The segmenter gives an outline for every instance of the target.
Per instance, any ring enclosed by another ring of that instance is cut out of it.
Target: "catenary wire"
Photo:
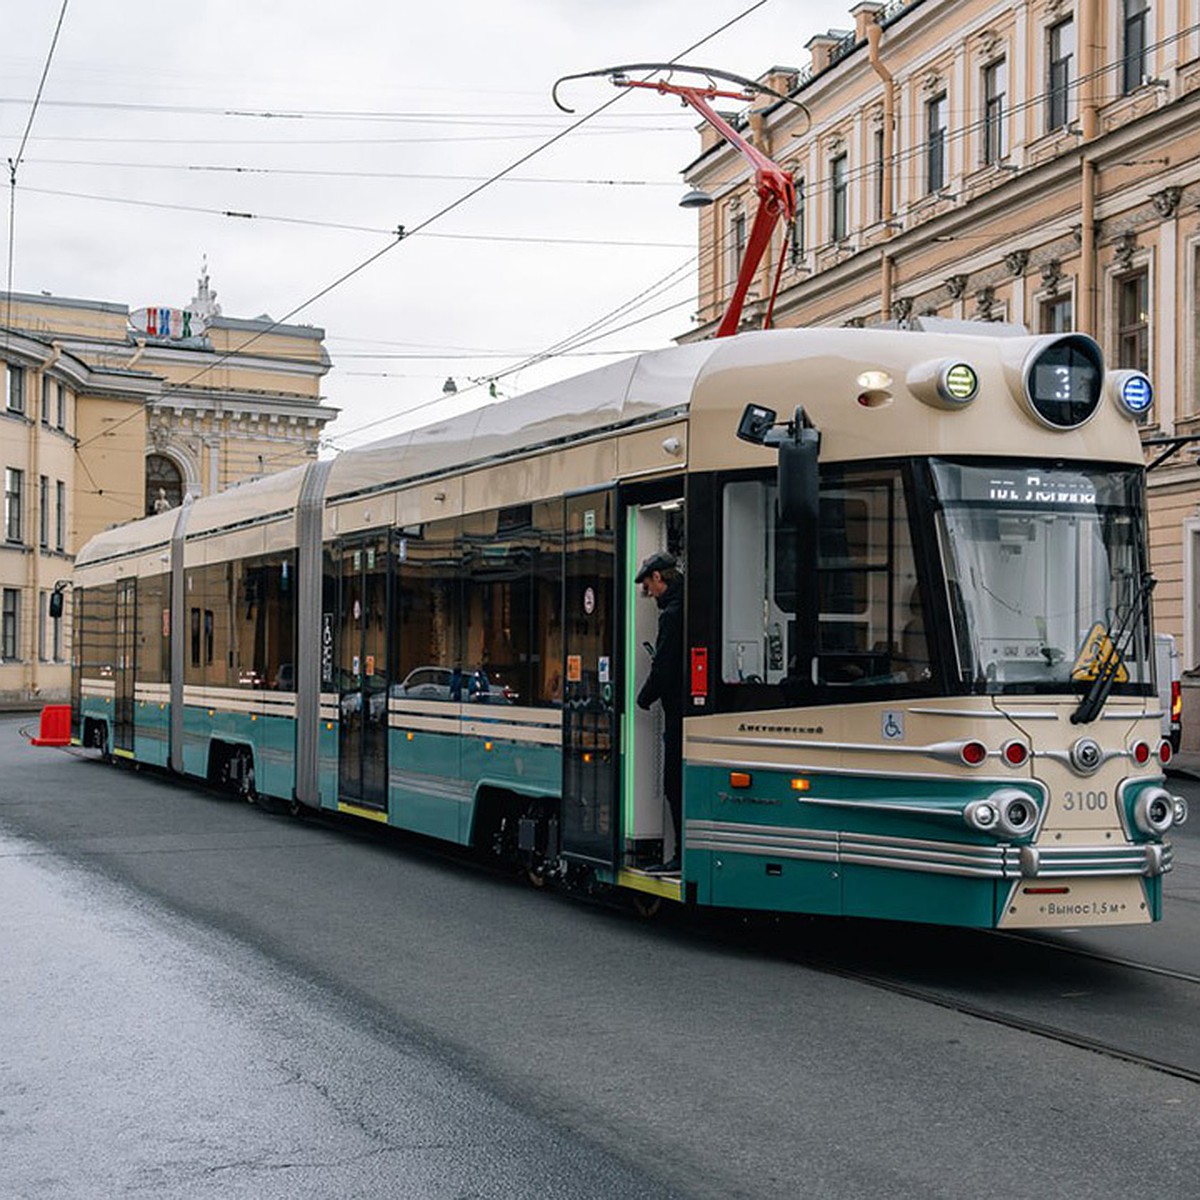
[[[323,288],[300,303],[283,316],[221,356],[153,401],[155,405],[165,403],[171,392],[185,388],[296,315],[382,258],[403,241],[397,238],[370,256],[356,264]],[[574,121],[564,129],[440,209],[413,228],[412,233],[419,232],[463,205],[490,186],[564,138],[577,128],[617,103],[625,93],[619,92],[608,100]],[[704,37],[678,53],[671,61],[676,61],[739,22],[764,5],[769,0],[756,1]],[[122,419],[107,430],[106,434],[142,414],[138,413]],[[75,444],[77,457],[80,449],[99,438],[99,434]]]

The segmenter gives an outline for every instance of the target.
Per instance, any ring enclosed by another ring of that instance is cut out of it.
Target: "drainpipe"
[[[1095,0],[1079,0],[1080,28],[1079,60],[1080,78],[1079,102],[1080,106],[1081,155],[1080,198],[1081,230],[1079,285],[1080,299],[1075,324],[1080,331],[1094,337],[1096,333],[1096,272],[1095,215],[1096,167],[1086,148],[1098,135],[1098,116],[1096,102],[1096,54],[1097,17]]]
[[[894,77],[882,63],[880,52],[882,28],[877,21],[871,21],[866,27],[870,64],[883,84],[882,153],[882,216],[885,242],[893,237],[893,158],[895,91]],[[892,260],[885,247],[881,253],[881,319],[885,321],[891,318]]]
[[[1075,323],[1079,331],[1095,337],[1095,229],[1094,212],[1096,164],[1085,152],[1081,164],[1081,236],[1079,281],[1080,303]]]

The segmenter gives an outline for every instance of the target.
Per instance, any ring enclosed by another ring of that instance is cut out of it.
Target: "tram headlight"
[[[982,832],[988,832],[996,829],[999,818],[997,807],[987,800],[976,800],[967,804],[963,812],[964,819],[968,826]]]
[[[1032,833],[1038,823],[1040,812],[1037,802],[1025,792],[1018,789],[1000,789],[989,798],[998,811],[997,831],[1008,838],[1020,838]]]
[[[1172,804],[1174,825],[1183,825],[1188,820],[1189,810],[1187,800],[1181,796],[1174,796]]]
[[[981,832],[987,832],[1006,839],[1015,839],[1027,836],[1036,829],[1040,816],[1040,806],[1034,798],[1017,788],[1000,788],[985,798],[972,801],[965,806],[963,816],[965,823],[971,828]]]
[[[1150,787],[1141,791],[1134,804],[1133,813],[1134,823],[1141,832],[1150,836],[1162,836],[1171,826],[1175,819],[1175,799],[1162,787]]]

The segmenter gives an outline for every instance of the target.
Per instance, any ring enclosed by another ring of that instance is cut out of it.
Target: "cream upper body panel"
[[[1035,434],[1044,445],[1043,454],[1077,459],[1142,463],[1142,453],[1136,424],[1105,394],[1092,418],[1075,429],[1049,430],[1024,402],[1024,365],[1032,352],[1052,338],[932,334],[898,330],[798,329],[749,334],[725,340],[699,373],[691,406],[690,468],[699,470],[772,465],[774,451],[736,440],[734,432],[746,403],[774,408],[782,421],[800,404],[821,434],[821,461],[846,461],[909,455],[952,455],[958,453],[1029,456]],[[925,367],[946,359],[971,365],[979,380],[978,395],[953,412],[920,399],[908,381],[923,377]],[[889,385],[869,389],[859,378],[869,371],[890,378]],[[868,389],[876,392],[868,405],[859,399]]]
[[[1106,394],[1092,417],[1074,429],[1050,429],[1041,423],[1024,400],[1024,372],[1031,354],[1054,339],[967,332],[944,333],[824,328],[768,331],[655,351],[342,454],[331,465],[325,491],[328,508],[326,534],[461,511],[496,497],[536,496],[605,483],[621,474],[773,466],[775,450],[737,440],[736,429],[746,403],[774,408],[783,421],[801,404],[822,435],[821,458],[825,463],[917,454],[1029,456],[1032,451],[1056,458],[1135,463],[1143,461],[1137,427]],[[194,502],[187,524],[188,538],[294,510],[308,467],[299,467]],[[80,566],[171,539],[174,512],[99,534],[79,553]],[[975,399],[950,410],[928,401],[929,367],[945,361],[967,363],[980,381]],[[363,508],[357,498],[384,491],[400,493],[400,499]],[[425,489],[427,481],[464,472],[460,486]],[[591,441],[609,442],[617,451],[571,453]],[[510,470],[505,465],[545,458],[545,469]],[[865,372],[874,373],[870,395],[863,403]]]

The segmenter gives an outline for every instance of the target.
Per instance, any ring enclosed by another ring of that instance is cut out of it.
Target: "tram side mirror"
[[[744,410],[737,429],[737,437],[752,444],[763,445],[776,422],[776,410],[753,404],[747,404]]]
[[[778,491],[780,518],[783,523],[794,526],[803,533],[814,538],[818,528],[819,484],[819,472],[818,459],[820,435],[814,428],[800,429],[795,438],[781,442],[778,447]]]
[[[56,620],[61,618],[63,614],[64,604],[64,595],[62,590],[56,587],[51,593],[48,602],[48,611],[50,618]]]

